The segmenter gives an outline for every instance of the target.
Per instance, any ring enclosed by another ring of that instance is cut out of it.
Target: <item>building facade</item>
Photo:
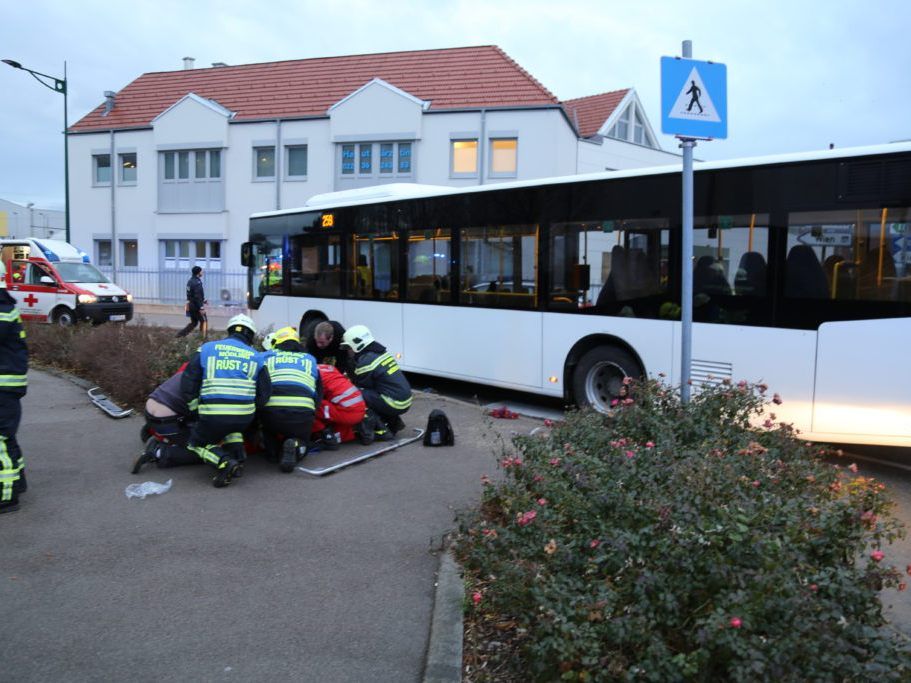
[[[391,182],[465,186],[616,169],[676,163],[679,157],[661,150],[633,89],[562,102],[495,46],[301,60],[195,69],[187,57],[184,70],[144,74],[68,129],[70,164],[71,240],[129,288],[131,272],[175,273],[175,283],[196,263],[212,274],[239,271],[239,247],[247,238],[249,216],[255,212],[302,206],[312,195]],[[224,285],[221,298],[242,299],[241,284]],[[152,283],[142,280],[149,298],[168,298]]]
[[[38,207],[31,203],[23,205],[6,200],[0,198],[0,237],[14,237],[18,238],[33,237],[53,239],[65,239],[65,212],[57,210]]]

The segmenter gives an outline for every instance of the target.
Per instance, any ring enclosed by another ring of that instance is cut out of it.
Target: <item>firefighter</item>
[[[15,437],[21,418],[20,399],[26,394],[27,386],[28,353],[25,339],[26,335],[15,300],[6,290],[5,267],[0,260],[0,513],[12,512],[18,509],[18,496],[26,491],[26,481],[22,453]]]
[[[268,335],[263,344],[265,351],[259,355],[259,361],[270,377],[272,389],[271,396],[260,413],[266,457],[271,461],[279,461],[281,471],[288,473],[292,471],[299,460],[305,455],[314,419],[314,412],[322,397],[322,385],[316,360],[302,348],[297,331],[289,325]]]
[[[247,315],[239,314],[229,319],[227,327],[228,335],[225,339],[207,342],[192,356],[181,378],[181,392],[190,409],[198,411],[198,419],[191,431],[188,448],[216,469],[212,482],[215,487],[226,487],[233,479],[242,475],[245,456],[242,434],[254,418],[257,408],[262,408],[268,400],[271,392],[271,381],[268,373],[262,371],[257,352],[251,347],[257,330],[255,324]]]
[[[362,394],[335,366],[320,363],[318,367],[323,387],[323,398],[317,409],[311,433],[319,438],[316,443],[326,450],[336,450],[340,443],[351,441],[355,438],[355,426],[361,423],[365,417],[366,407]]]
[[[410,385],[394,358],[384,346],[375,341],[369,329],[363,325],[355,325],[345,332],[341,345],[347,349],[352,359],[352,371],[354,383],[361,391],[368,408],[368,412],[360,430],[361,442],[366,443],[372,441],[369,431],[373,426],[375,439],[388,440],[405,426],[400,416],[410,408],[412,403],[412,394]]]

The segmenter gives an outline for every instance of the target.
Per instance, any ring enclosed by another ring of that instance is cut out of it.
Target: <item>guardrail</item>
[[[135,302],[148,303],[182,303],[186,301],[186,283],[190,276],[188,272],[170,270],[118,269],[116,279],[112,276],[112,268],[99,267],[101,271],[118,285],[132,294]],[[211,305],[238,306],[246,306],[247,271],[223,271],[206,269],[203,276],[203,283],[205,294]]]

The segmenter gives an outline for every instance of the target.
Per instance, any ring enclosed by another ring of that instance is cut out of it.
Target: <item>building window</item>
[[[471,140],[451,140],[451,177],[473,177],[477,176],[478,170],[478,141],[475,139]]]
[[[347,144],[340,145],[340,175],[344,177],[375,178],[409,177],[413,175],[412,142],[385,142],[383,143],[369,143]]]
[[[121,263],[122,267],[138,267],[138,241],[134,239],[128,239],[126,240],[121,240]]]
[[[137,174],[138,166],[136,153],[125,153],[119,155],[119,175],[118,182],[122,185],[135,185],[137,181]]]
[[[160,153],[159,202],[159,211],[165,213],[220,211],[224,209],[224,191],[221,175],[221,149],[198,149],[164,152]]]
[[[307,175],[308,153],[307,145],[286,146],[286,156],[287,162],[286,177],[289,179],[305,179]]]
[[[96,265],[110,267],[112,264],[112,257],[111,240],[107,239],[101,239],[99,240],[95,240],[95,261]]]
[[[111,158],[109,154],[93,155],[93,181],[94,185],[110,185],[111,181]]]
[[[637,111],[634,118],[633,133],[633,141],[638,144],[645,144],[645,125],[641,114]]]
[[[164,269],[169,270],[186,270],[196,264],[208,270],[222,270],[222,245],[220,240],[207,240],[203,239],[193,240],[185,239],[183,240],[163,240],[164,250]]]
[[[492,139],[490,142],[490,177],[516,177],[517,173],[517,139]]]
[[[254,180],[271,180],[275,178],[275,147],[256,147],[254,150],[254,162],[255,166],[254,175]]]

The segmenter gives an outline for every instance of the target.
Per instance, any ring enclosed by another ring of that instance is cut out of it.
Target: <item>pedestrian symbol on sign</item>
[[[693,66],[687,79],[684,83],[677,98],[668,114],[669,118],[717,122],[722,121],[712,100],[710,92],[706,88],[697,68]],[[693,108],[698,106],[698,111]]]

